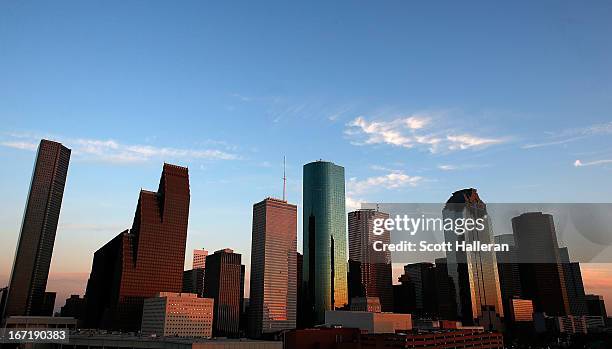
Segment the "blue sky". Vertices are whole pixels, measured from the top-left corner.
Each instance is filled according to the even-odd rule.
[[[0,171],[0,267],[0,280],[5,280],[9,273],[35,155],[32,147],[42,136],[64,142],[73,152],[52,268],[53,273],[88,273],[93,252],[132,222],[139,188],[156,189],[163,161],[190,166],[192,198],[188,248],[203,247],[212,250],[233,246],[249,263],[251,204],[282,193],[282,157],[287,156],[288,199],[301,204],[301,165],[321,157],[345,166],[350,207],[361,201],[408,202],[441,202],[457,189],[476,186],[486,202],[609,202],[612,194],[612,21],[612,3],[603,1],[584,3],[560,1],[492,3],[488,2],[305,2],[301,4],[283,2],[121,1],[0,2],[0,156],[4,171]]]

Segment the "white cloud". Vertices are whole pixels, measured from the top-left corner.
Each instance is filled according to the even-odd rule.
[[[583,162],[579,159],[574,162],[574,166],[577,167],[591,166],[600,165],[611,163],[612,163],[612,159],[605,159],[597,160],[589,162]]]
[[[145,162],[154,159],[166,160],[187,159],[222,160],[233,160],[241,158],[236,154],[216,149],[181,148],[159,147],[150,145],[130,144],[124,144],[111,139],[106,140],[96,139],[86,139],[82,138],[74,139],[60,137],[36,136],[33,135],[29,136],[11,136],[20,140],[0,142],[0,145],[14,148],[35,151],[40,138],[55,138],[67,147],[71,149],[74,156],[87,160],[114,163],[134,163]],[[31,138],[26,141],[22,138]]]
[[[387,121],[369,121],[361,115],[347,124],[348,128],[345,130],[345,134],[353,139],[352,143],[356,145],[375,144],[386,144],[405,148],[424,147],[433,153],[444,149],[449,151],[482,148],[505,142],[506,138],[481,137],[451,129],[442,129],[438,131],[433,130],[434,123],[432,121],[432,116],[419,114]]]
[[[612,122],[608,122],[604,123],[596,124],[585,127],[568,129],[557,132],[550,132],[547,141],[527,144],[522,146],[523,149],[529,149],[566,144],[574,141],[593,136],[612,134]]]
[[[365,193],[374,188],[381,187],[387,189],[395,189],[407,186],[416,186],[424,179],[419,176],[411,176],[407,175],[401,171],[395,171],[385,175],[372,177],[367,178],[363,180],[358,180],[355,178],[350,178],[347,184],[349,193],[353,195]]]
[[[438,168],[441,170],[446,171],[450,171],[458,169],[458,167],[454,165],[438,165]]]

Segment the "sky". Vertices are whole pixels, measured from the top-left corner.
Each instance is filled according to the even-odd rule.
[[[94,251],[131,224],[140,188],[156,190],[163,161],[190,167],[191,203],[186,264],[189,268],[192,248],[220,249],[228,246],[243,254],[243,263],[249,264],[252,205],[268,196],[282,196],[283,156],[287,159],[287,199],[300,206],[302,165],[321,158],[345,166],[347,181],[347,209],[354,209],[362,202],[444,202],[455,190],[475,186],[484,202],[610,202],[612,188],[612,3],[604,1],[474,2],[341,1],[327,2],[237,1],[233,2],[171,1],[1,1],[0,10],[0,180],[0,284],[8,282],[37,146],[41,137],[60,141],[73,150],[47,289],[58,290],[58,306],[69,293],[83,294]],[[605,293],[612,308],[612,265],[582,265],[587,291]],[[298,231],[298,250],[301,246],[301,227]]]

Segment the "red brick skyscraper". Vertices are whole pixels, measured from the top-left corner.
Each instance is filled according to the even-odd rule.
[[[96,328],[130,330],[139,330],[141,321],[143,300],[160,292],[181,292],[190,198],[188,168],[165,164],[157,192],[141,190],[132,228],[121,233],[96,252],[86,293],[87,303],[87,327]]]
[[[5,308],[5,316],[34,315],[42,315],[43,303],[60,211],[71,152],[68,148],[59,143],[46,140],[41,140],[32,177],[28,199],[25,210],[9,287]],[[2,309],[0,309],[0,321],[2,316]]]
[[[296,251],[297,241],[297,206],[282,200],[267,198],[253,206],[253,214],[249,314],[249,336],[257,338],[263,334],[277,332],[287,329],[294,329],[296,325],[297,289]]]

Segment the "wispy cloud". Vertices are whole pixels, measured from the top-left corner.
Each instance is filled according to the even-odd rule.
[[[569,143],[592,136],[601,135],[612,134],[612,122],[596,124],[585,127],[566,129],[559,132],[549,132],[546,141],[526,144],[521,147],[524,149],[529,149],[552,146],[560,145]]]
[[[349,179],[347,185],[349,194],[363,194],[375,188],[395,189],[410,186],[415,187],[424,179],[419,176],[410,176],[401,171],[395,171],[384,175],[371,177],[361,180],[354,178]]]
[[[37,149],[40,138],[48,138],[55,139],[71,149],[74,155],[85,160],[106,162],[111,163],[140,163],[155,159],[165,160],[182,159],[227,160],[235,160],[241,158],[237,154],[217,149],[184,148],[164,147],[149,145],[122,143],[112,139],[106,139],[69,138],[59,137],[37,136],[30,134],[9,134],[8,136],[14,139],[0,142],[0,145],[17,149],[28,150],[33,151]]]
[[[579,159],[574,162],[574,166],[577,167],[593,166],[607,164],[612,163],[612,159],[604,159],[587,162],[583,162]]]
[[[478,168],[488,167],[490,165],[482,164],[462,164],[458,165],[452,164],[441,164],[437,166],[437,168],[443,171],[451,171],[464,170]]]
[[[446,129],[440,128],[440,123],[433,120],[434,116],[426,114],[414,114],[409,116],[388,120],[380,120],[370,121],[361,115],[347,124],[346,135],[350,137],[354,145],[384,144],[406,148],[425,148],[433,153],[440,151],[450,151],[472,149],[480,149],[507,141],[508,137],[481,137],[456,129]]]

